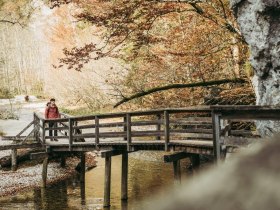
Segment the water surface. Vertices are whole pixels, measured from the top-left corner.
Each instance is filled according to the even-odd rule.
[[[81,209],[101,209],[120,210],[141,208],[144,199],[158,194],[164,191],[170,190],[170,186],[173,186],[173,168],[171,164],[163,163],[163,152],[149,151],[145,152],[137,152],[129,154],[128,194],[128,202],[122,202],[120,198],[121,190],[121,156],[116,156],[112,158],[111,191],[111,208],[103,208],[104,168],[104,159],[99,157],[97,158],[98,166],[90,171],[86,172],[85,184],[81,185],[77,176],[48,187],[45,189],[37,189],[22,193],[12,197],[0,199],[0,209],[6,210],[15,209],[38,209],[51,210],[68,209],[72,210]],[[189,164],[188,160],[183,162],[182,175],[187,177],[187,167]]]

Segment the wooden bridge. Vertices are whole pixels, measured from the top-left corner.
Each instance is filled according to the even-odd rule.
[[[255,129],[254,120],[280,120],[280,108],[257,106],[213,106],[209,107],[198,107],[174,109],[165,109],[133,112],[102,114],[96,115],[74,117],[64,114],[60,119],[46,120],[40,114],[34,113],[34,120],[15,137],[6,137],[6,139],[11,139],[18,143],[4,146],[0,146],[0,150],[7,149],[12,149],[12,161],[13,167],[16,163],[16,149],[25,147],[42,147],[46,151],[42,153],[31,154],[32,158],[36,158],[43,155],[45,159],[43,166],[43,187],[46,183],[46,174],[48,157],[55,154],[61,156],[62,165],[65,161],[65,156],[74,153],[79,153],[81,158],[82,171],[81,181],[84,182],[85,164],[85,152],[95,150],[101,150],[105,161],[104,206],[110,206],[110,187],[111,165],[111,157],[115,155],[122,155],[122,182],[121,189],[122,199],[127,199],[128,154],[128,153],[140,150],[155,150],[172,151],[163,157],[164,162],[173,162],[175,179],[180,181],[180,160],[184,158],[190,158],[194,168],[199,166],[199,155],[212,155],[217,162],[225,157],[226,153],[233,151],[241,145],[246,145],[260,137]],[[24,143],[31,135],[34,137],[35,143],[28,144]],[[27,136],[21,137],[22,134],[33,125],[33,129]],[[55,136],[48,135],[48,131],[58,131],[59,135]],[[50,122],[55,123],[56,127],[47,127]]]

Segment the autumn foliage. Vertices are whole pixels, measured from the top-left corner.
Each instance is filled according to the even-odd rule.
[[[234,18],[229,8],[229,2],[225,0],[199,1],[168,1],[128,0],[105,1],[101,0],[75,0],[75,4],[82,8],[82,12],[76,15],[76,19],[83,22],[90,23],[102,31],[102,43],[89,43],[82,47],[76,47],[64,50],[65,56],[61,59],[61,63],[71,69],[82,71],[85,64],[93,60],[109,56],[120,60],[124,65],[124,69],[118,74],[114,73],[105,81],[114,88],[117,99],[124,99],[136,93],[140,93],[153,88],[174,84],[184,84],[229,79],[242,78],[246,80],[244,69],[248,56],[248,47],[241,36]],[[205,96],[211,93],[211,87],[205,88],[176,89],[160,92],[134,100],[134,106],[149,107],[184,106],[202,103]],[[230,84],[221,86],[221,91],[238,87],[241,85]],[[246,90],[250,90],[248,83],[243,86]]]

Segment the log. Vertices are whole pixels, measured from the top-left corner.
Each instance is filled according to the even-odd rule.
[[[17,164],[22,163],[22,162],[30,160],[30,154],[36,152],[41,151],[43,150],[32,150],[23,152],[17,154]],[[12,162],[11,155],[10,155],[8,156],[7,156],[0,158],[0,164],[1,168],[10,167],[12,166]]]

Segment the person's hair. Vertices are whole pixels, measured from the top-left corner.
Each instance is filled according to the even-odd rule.
[[[51,98],[50,101],[55,101],[55,99],[53,98]]]
[[[50,102],[47,102],[46,106],[49,106]]]

